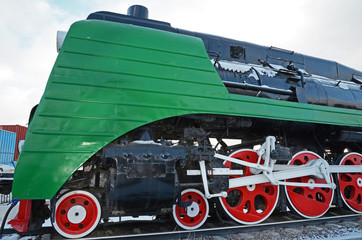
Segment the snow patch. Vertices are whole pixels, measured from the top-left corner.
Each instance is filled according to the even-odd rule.
[[[10,165],[4,164],[0,164],[0,172],[5,173],[14,173],[15,168],[13,168],[15,167]]]
[[[139,144],[152,145],[162,145],[161,143],[157,143],[152,140],[147,141],[137,140],[135,141],[130,142],[133,143]]]
[[[343,89],[345,90],[349,90],[349,88],[348,84],[344,83],[339,83],[338,86]]]
[[[280,65],[272,64],[268,64],[271,66],[275,69],[279,71],[282,70],[288,70],[286,68]]]
[[[18,212],[19,206],[19,202],[10,212],[5,225],[4,228],[7,229],[11,228],[11,226],[7,224],[10,220],[14,219]],[[1,204],[0,207],[0,221],[2,224],[4,216],[6,212],[10,207],[10,205],[8,204]]]
[[[21,236],[17,234],[13,234],[11,235],[7,235],[3,236],[2,240],[34,240],[39,239],[39,236],[31,236],[21,237]]]
[[[252,64],[246,64],[234,61],[220,60],[216,63],[219,64],[221,68],[231,71],[243,73],[247,72],[251,70],[257,71],[260,75],[265,75],[269,77],[274,77],[279,73],[275,70],[270,68],[266,68],[260,65]],[[257,74],[255,78],[255,73],[250,75],[248,75],[254,77],[255,79],[259,79],[257,78]],[[210,60],[213,65],[214,65],[216,60],[212,59]],[[277,67],[282,68],[282,66],[274,65]]]
[[[253,77],[254,79],[259,80],[259,78],[255,70],[253,72],[249,74],[248,78],[249,78]]]
[[[83,141],[82,146],[88,146],[96,144],[96,142],[84,142]]]

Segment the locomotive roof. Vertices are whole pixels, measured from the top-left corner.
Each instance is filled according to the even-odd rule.
[[[296,68],[301,69],[308,73],[325,77],[332,79],[351,81],[362,85],[362,72],[346,66],[337,62],[314,57],[275,47],[268,47],[247,42],[235,40],[213,35],[173,28],[170,23],[154,20],[115,13],[111,12],[102,11],[98,12],[92,13],[86,19],[95,19],[129,24],[151,28],[187,35],[194,36],[202,39],[208,52],[218,54],[220,59],[239,62],[246,64],[272,64],[286,67],[292,63]],[[241,53],[237,57],[230,53],[232,48],[237,48]]]

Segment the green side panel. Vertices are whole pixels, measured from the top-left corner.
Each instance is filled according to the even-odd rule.
[[[362,111],[326,107],[229,94],[210,61],[201,39],[187,36],[129,25],[95,20],[74,23],[68,33],[50,76],[45,91],[32,122],[29,127],[24,147],[17,164],[13,186],[13,195],[20,199],[51,199],[68,178],[88,159],[103,147],[118,137],[142,125],[165,118],[182,115],[202,113],[247,116],[352,126],[362,126]]]

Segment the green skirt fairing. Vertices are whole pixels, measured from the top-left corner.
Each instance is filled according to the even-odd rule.
[[[320,106],[229,94],[209,59],[201,39],[178,34],[124,24],[94,20],[77,22],[71,26],[50,76],[46,89],[28,131],[25,144],[16,168],[13,186],[13,196],[20,199],[51,199],[66,181],[85,161],[110,142],[129,131],[148,123],[170,117],[188,114],[211,114],[234,115],[350,126],[362,126],[362,111]]]

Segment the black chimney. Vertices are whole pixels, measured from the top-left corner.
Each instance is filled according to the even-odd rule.
[[[148,19],[148,9],[146,7],[139,5],[132,5],[134,6],[129,7],[127,13],[127,15],[136,17],[141,18],[142,18]]]

